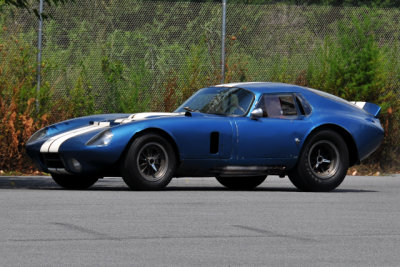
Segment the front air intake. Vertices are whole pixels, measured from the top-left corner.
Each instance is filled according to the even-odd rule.
[[[61,159],[59,154],[57,153],[43,153],[41,154],[44,163],[47,168],[65,168],[62,160]]]
[[[211,132],[210,137],[210,153],[213,154],[217,154],[219,150],[219,132]]]

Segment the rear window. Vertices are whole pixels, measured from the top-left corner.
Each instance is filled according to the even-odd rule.
[[[311,113],[312,109],[310,105],[306,99],[300,94],[296,94],[296,101],[300,111],[302,115],[309,115]]]

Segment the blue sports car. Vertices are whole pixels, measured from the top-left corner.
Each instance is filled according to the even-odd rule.
[[[68,189],[86,189],[105,176],[121,176],[130,188],[136,190],[158,190],[164,188],[173,177],[215,177],[224,186],[231,189],[251,189],[261,184],[268,175],[287,176],[298,189],[305,191],[331,191],[341,184],[349,167],[358,163],[377,149],[382,140],[384,132],[378,118],[380,107],[372,103],[351,102],[317,90],[288,84],[256,82],[223,84],[201,89],[192,96],[172,113],[151,113],[95,115],[68,120],[41,129],[28,140],[26,147],[28,154],[42,171],[50,173],[57,184]]]

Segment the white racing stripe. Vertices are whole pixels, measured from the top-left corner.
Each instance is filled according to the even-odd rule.
[[[77,132],[70,133],[59,138],[54,141],[50,146],[48,152],[51,153],[57,153],[62,143],[63,143],[67,140],[76,136],[95,130],[102,128],[104,127],[102,126],[93,126],[93,127]]]
[[[248,85],[260,83],[261,82],[241,82],[239,83],[233,83],[223,84],[215,85],[215,87],[236,87]]]
[[[84,131],[84,130],[93,128],[93,125],[85,127],[76,129],[75,129],[71,131],[66,132],[52,137],[47,140],[41,147],[40,152],[44,153],[48,153],[51,145],[52,145],[53,142],[57,140],[57,139],[70,134],[79,132]]]
[[[176,113],[158,112],[146,112],[142,113],[139,113],[131,114],[129,117],[115,120],[114,122],[123,124],[135,121],[143,120],[150,117],[159,117],[174,116],[183,115],[180,113]]]
[[[82,134],[87,133],[91,131],[107,127],[109,126],[109,123],[95,123],[95,124],[88,126],[72,130],[52,137],[45,142],[41,147],[40,152],[43,153],[57,153],[62,143],[69,139]]]

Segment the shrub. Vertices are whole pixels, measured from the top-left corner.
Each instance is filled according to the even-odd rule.
[[[0,138],[0,170],[7,171],[19,170],[20,171],[28,171],[33,170],[32,166],[25,153],[25,143],[30,136],[38,129],[49,123],[47,112],[49,108],[49,100],[48,85],[44,83],[43,90],[37,97],[36,92],[36,77],[35,60],[36,52],[29,45],[17,38],[17,34],[8,32],[6,28],[0,29],[0,36],[4,37],[0,42]],[[36,110],[36,98],[41,108],[40,110]]]
[[[82,69],[77,79],[75,86],[68,92],[69,94],[67,104],[68,109],[64,107],[62,112],[68,117],[78,117],[92,114],[96,113],[94,106],[94,98],[95,96],[92,90],[92,87],[87,76],[86,72],[86,68],[82,65]],[[58,100],[63,100],[62,98]],[[67,112],[67,114],[64,113]]]

